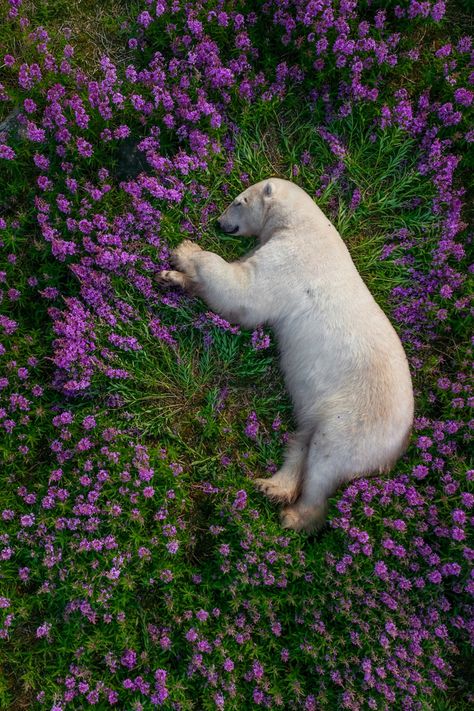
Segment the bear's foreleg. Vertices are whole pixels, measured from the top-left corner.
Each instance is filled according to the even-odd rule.
[[[165,280],[190,289],[196,293],[215,311],[231,322],[237,323],[246,328],[252,328],[266,321],[270,315],[269,303],[271,303],[270,287],[262,280],[256,278],[254,265],[244,261],[228,263],[217,254],[203,250],[188,240],[184,240],[172,254],[172,260],[179,271],[169,271],[161,272],[161,277]]]

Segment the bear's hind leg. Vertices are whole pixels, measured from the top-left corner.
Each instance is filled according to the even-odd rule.
[[[295,504],[283,508],[281,514],[281,523],[284,528],[290,528],[294,530],[310,532],[321,528],[325,521],[328,505],[328,499],[345,479],[344,473],[345,467],[340,456],[340,448],[337,444],[324,441],[317,435],[313,435],[309,445],[305,468],[302,477],[301,494]]]
[[[296,500],[300,492],[301,480],[306,458],[308,451],[309,435],[305,432],[296,432],[291,439],[286,450],[283,465],[272,477],[266,479],[262,478],[255,479],[254,483],[259,490],[272,500],[280,502],[291,503]]]

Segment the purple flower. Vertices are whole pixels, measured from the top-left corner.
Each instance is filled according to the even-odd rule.
[[[141,349],[141,345],[140,345],[135,337],[129,336],[121,336],[115,333],[111,333],[109,336],[109,341],[121,349],[127,351],[137,351]]]
[[[46,133],[44,129],[38,128],[32,121],[28,121],[26,130],[28,139],[33,142],[37,142],[40,143],[44,141],[46,137]]]
[[[39,626],[36,630],[36,637],[39,638],[48,637],[49,639],[49,633],[51,629],[52,625],[50,623],[44,622],[43,624]]]
[[[0,159],[11,160],[13,160],[16,156],[15,151],[10,147],[2,143],[0,143]]]
[[[35,518],[34,514],[25,514],[27,515],[22,515],[20,518],[20,523],[22,527],[28,528],[33,526],[35,522]]]
[[[252,670],[255,679],[261,679],[263,675],[264,671],[263,667],[257,660],[253,663]]]
[[[412,471],[413,475],[416,479],[424,479],[429,473],[429,468],[423,465],[418,465],[414,467]]]
[[[474,495],[469,492],[462,492],[461,495],[462,502],[465,507],[469,509],[473,507],[474,505]]]
[[[153,22],[153,18],[151,16],[148,11],[144,11],[138,16],[137,20],[139,24],[146,28]]]
[[[137,661],[137,655],[135,651],[127,648],[122,656],[121,661],[120,659],[122,665],[129,669],[135,668]]]
[[[462,88],[458,88],[460,89],[455,90],[454,95],[455,101],[463,106],[470,106],[474,99],[474,93],[468,89]]]
[[[440,572],[437,570],[430,572],[427,577],[427,579],[431,582],[435,584],[439,584],[442,580],[442,576]]]
[[[259,424],[256,413],[253,410],[248,416],[245,428],[245,434],[250,438],[255,440],[257,437],[259,429]]]
[[[84,157],[91,157],[93,153],[93,148],[91,144],[84,139],[78,138],[76,142],[77,149],[80,155]]]
[[[462,541],[466,539],[466,534],[464,530],[456,526],[452,528],[451,533],[451,538],[456,541]]]
[[[356,188],[353,193],[351,200],[350,207],[351,210],[355,210],[359,205],[361,201],[362,197],[361,191],[357,188]]]
[[[246,508],[247,502],[247,494],[244,490],[240,490],[238,491],[237,491],[235,499],[232,505],[234,509],[238,510],[242,510]]]
[[[254,350],[260,350],[267,349],[270,345],[270,336],[264,333],[262,329],[256,329],[252,334],[251,340],[252,346]]]
[[[382,579],[386,579],[388,574],[388,570],[386,564],[382,561],[377,561],[375,565],[374,570],[375,574]]]
[[[28,114],[32,113],[37,110],[37,105],[32,99],[28,98],[24,100],[23,105],[25,110]]]

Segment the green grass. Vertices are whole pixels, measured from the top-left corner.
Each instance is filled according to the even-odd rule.
[[[229,598],[216,584],[208,521],[219,521],[219,509],[231,505],[230,492],[246,488],[252,505],[259,513],[259,535],[279,535],[278,509],[251,488],[251,478],[263,475],[269,463],[280,463],[283,446],[271,429],[272,420],[280,414],[284,429],[292,430],[291,409],[277,365],[277,351],[274,343],[269,350],[256,352],[251,348],[249,331],[236,336],[211,328],[213,339],[209,348],[204,347],[202,332],[193,325],[195,318],[207,308],[198,299],[176,310],[164,306],[159,315],[164,324],[176,326],[176,353],[152,337],[141,317],[127,327],[127,335],[135,335],[144,348],[137,353],[121,355],[115,366],[127,368],[132,377],[107,389],[123,396],[123,407],[109,414],[99,381],[92,391],[101,421],[139,433],[138,442],[148,445],[157,463],[159,447],[166,446],[170,459],[185,469],[179,486],[190,493],[180,510],[189,523],[186,548],[179,563],[201,569],[204,578],[201,592],[195,590],[176,562],[176,580],[181,582],[181,598],[173,598],[174,614],[204,603],[211,594],[215,604],[232,613],[234,590]],[[387,310],[391,287],[404,282],[403,270],[390,261],[380,261],[380,251],[388,235],[403,226],[426,238],[434,224],[429,209],[432,192],[416,171],[416,157],[409,142],[398,131],[386,132],[377,143],[369,143],[361,116],[335,127],[348,148],[343,182],[328,184],[317,202],[327,211],[344,238],[358,268],[379,303]],[[320,177],[335,160],[323,139],[314,131],[315,119],[299,114],[299,97],[289,97],[284,111],[265,112],[259,105],[247,116],[238,140],[233,173],[227,179],[231,198],[243,188],[239,175],[247,172],[251,184],[271,174],[290,179],[304,149],[311,151],[311,164],[302,167],[295,180],[312,195],[320,186]],[[33,608],[25,597],[24,625],[14,643],[14,652],[21,655],[22,671],[10,661],[6,666],[6,686],[0,688],[3,709],[30,708],[29,689],[42,687],[43,670],[47,669],[46,688],[54,689],[54,679],[63,674],[82,623],[80,619],[62,628],[52,656],[50,648],[35,644],[25,653],[35,625],[61,614],[63,594],[60,587],[55,598],[39,594]],[[114,610],[127,609],[134,620],[134,628],[110,631],[102,625],[89,632],[83,657],[100,671],[104,656],[111,645],[143,648],[144,628],[162,606],[146,583],[147,571],[141,588],[131,578],[123,580],[121,594],[114,598]],[[340,532],[327,529],[315,539],[292,533],[290,549],[295,556],[298,549],[306,552],[308,569],[321,570],[327,553],[338,553],[341,543]],[[240,257],[253,245],[252,241],[220,237],[212,221],[202,238],[201,246],[216,251],[228,260]],[[210,176],[222,174],[218,156],[208,174],[199,177],[210,189],[209,201],[215,203],[215,217],[225,208],[228,200],[222,194],[223,177],[213,181]],[[297,576],[285,594],[286,604],[276,597],[274,605],[296,640],[299,633],[292,620],[293,606],[299,598]],[[179,226],[181,210],[166,214],[166,233],[172,247],[183,238]],[[243,432],[247,414],[254,409],[262,427],[257,443],[251,443]],[[136,548],[153,520],[130,523],[127,535]],[[223,505],[202,494],[202,482],[210,482],[222,491]],[[89,409],[89,398],[70,403],[78,421]],[[185,693],[185,672],[174,682],[177,695],[181,684],[183,709],[193,709]],[[354,188],[362,190],[362,203],[353,213],[347,208]],[[463,705],[447,705],[441,698],[437,703],[427,702],[426,710],[465,709]],[[163,492],[175,484],[165,465],[160,471]],[[213,406],[223,386],[230,391],[219,414]],[[289,673],[285,680],[274,679],[275,689],[294,683],[301,675]],[[249,591],[249,600],[264,614],[265,598]],[[190,203],[189,219],[198,226],[201,207]],[[342,635],[345,619],[336,617],[332,626],[334,636]],[[406,200],[409,195],[421,198],[420,207],[407,211]],[[147,312],[142,296],[134,299],[139,316]],[[128,283],[117,281],[117,297],[127,295]],[[232,464],[224,468],[220,462],[222,454],[231,454]],[[242,536],[242,529],[229,526],[227,536]],[[133,613],[129,610],[132,598],[139,603]],[[329,516],[337,514],[332,500]],[[47,468],[47,456],[40,466]]]
[[[107,464],[113,474],[104,491],[114,502],[122,470],[130,467],[129,442],[147,445],[157,475],[157,499],[164,502],[168,489],[176,488],[177,495],[170,505],[172,520],[186,522],[179,554],[172,560],[161,547],[154,550],[150,562],[136,560],[127,568],[111,602],[110,612],[127,611],[127,625],[90,624],[77,611],[64,621],[64,603],[84,596],[84,580],[91,584],[91,602],[102,610],[100,599],[103,580],[93,574],[93,553],[79,556],[74,577],[67,574],[68,561],[76,555],[77,535],[58,529],[56,543],[64,548],[64,575],[56,574],[56,588],[48,593],[36,571],[27,585],[18,585],[17,568],[40,555],[36,542],[26,545],[2,582],[2,594],[17,600],[17,624],[0,679],[0,708],[16,711],[35,707],[34,693],[43,688],[51,699],[77,653],[77,639],[83,641],[82,661],[102,679],[111,676],[103,660],[109,649],[140,648],[154,664],[165,664],[173,673],[174,698],[185,709],[213,709],[207,689],[192,701],[181,648],[167,655],[150,642],[147,624],[184,618],[185,610],[216,605],[230,618],[242,610],[242,599],[266,621],[276,614],[285,626],[285,644],[298,650],[284,678],[270,669],[272,692],[293,688],[305,674],[311,692],[314,660],[299,647],[302,635],[299,613],[309,627],[313,609],[320,608],[330,631],[330,640],[320,637],[319,660],[336,645],[355,668],[361,655],[348,646],[347,630],[352,623],[349,610],[332,605],[337,582],[325,564],[327,554],[340,555],[344,543],[342,531],[328,528],[315,536],[288,533],[289,583],[284,592],[253,587],[247,579],[256,573],[257,564],[250,563],[246,572],[220,576],[216,540],[208,526],[226,524],[225,540],[238,548],[250,530],[255,537],[249,549],[258,558],[272,549],[281,533],[277,507],[252,488],[251,480],[281,462],[284,445],[271,424],[278,415],[284,431],[292,431],[292,410],[279,369],[275,338],[268,350],[253,351],[249,331],[234,335],[209,325],[210,345],[194,322],[208,308],[198,299],[183,302],[179,309],[161,305],[157,314],[165,326],[175,326],[176,349],[159,342],[148,329],[149,305],[124,278],[113,278],[116,296],[134,304],[138,318],[125,326],[127,336],[136,336],[143,350],[119,354],[113,364],[129,371],[130,379],[106,384],[97,377],[90,392],[67,403],[76,416],[72,440],[84,435],[78,424],[94,405],[101,428],[115,427],[121,431],[110,447],[124,455],[121,465]],[[390,260],[380,260],[381,248],[395,231],[406,227],[417,241],[415,267],[430,263],[437,223],[430,210],[434,187],[418,173],[416,144],[395,128],[380,132],[372,143],[372,129],[361,111],[331,127],[347,148],[342,177],[321,189],[321,177],[337,160],[315,128],[322,117],[306,108],[296,91],[278,106],[257,103],[246,109],[242,117],[232,173],[224,177],[222,157],[214,156],[207,172],[195,177],[208,188],[212,219],[202,232],[200,244],[230,260],[243,256],[255,241],[220,235],[213,220],[244,187],[242,172],[251,184],[271,175],[294,180],[313,196],[341,233],[360,272],[379,304],[390,314],[392,287],[407,283],[406,268],[396,263],[397,250]],[[102,49],[124,64],[128,55],[117,38],[123,18],[134,15],[134,7],[116,0],[101,4],[99,22],[84,21],[98,5],[88,0],[70,2],[38,2],[35,17],[54,32],[64,25],[73,25],[77,64],[94,66]],[[22,484],[44,496],[51,467],[50,441],[58,436],[51,424],[51,408],[64,400],[51,388],[33,417],[26,442],[35,454],[27,468],[13,468],[12,442],[2,443],[3,466],[9,468],[3,506],[17,507],[16,488]],[[18,173],[16,182],[5,189],[8,202],[14,196],[21,219],[21,230],[7,238],[7,249],[41,267],[62,293],[77,294],[78,285],[39,240],[30,199],[30,175]],[[45,302],[31,304],[26,296],[20,307],[31,340],[17,343],[17,360],[34,352],[43,359],[39,378],[48,383],[52,377],[50,323]],[[139,517],[129,504],[120,520],[100,529],[100,535],[117,534],[124,549],[135,551],[159,530],[154,518],[157,504],[141,502]],[[447,691],[424,701],[424,711],[468,711],[466,680],[469,669],[460,664]],[[203,204],[189,197],[163,216],[162,231],[172,248],[182,240],[183,206],[189,207],[188,219],[200,230]],[[417,375],[419,411],[431,412],[427,397],[435,369],[443,356],[444,344],[433,346],[432,369]],[[354,581],[348,592],[358,601],[364,590],[377,588],[372,561],[354,567]],[[401,515],[402,502],[388,511],[381,506],[371,521],[371,535],[382,539],[385,517]],[[238,520],[231,517],[233,496],[238,489],[246,489],[250,504]],[[54,645],[35,639],[35,628],[45,620],[55,620]],[[169,564],[175,576],[174,587],[153,586],[149,580]],[[249,412],[256,411],[261,428],[255,443],[243,433]],[[0,30],[0,40],[17,56],[29,57],[27,48]],[[258,642],[264,646],[270,661],[277,658],[281,644],[262,632]],[[241,666],[256,655],[252,643],[231,648]],[[454,351],[465,334],[466,324],[458,324],[459,331],[447,337],[446,352]],[[306,555],[306,568],[315,575],[315,584],[303,586],[299,554]],[[81,493],[77,471],[67,471],[64,484],[76,494]],[[359,604],[359,614],[376,628],[379,613]],[[122,207],[112,195],[103,202],[112,215]],[[112,409],[106,402],[111,393],[122,396],[122,406]],[[349,206],[355,189],[361,190],[362,200],[354,211]],[[96,151],[98,163],[111,160],[106,147]],[[412,450],[396,470],[409,473]],[[335,692],[329,690],[324,708],[335,708]],[[218,496],[205,493],[205,481],[220,489]],[[336,517],[339,494],[331,501],[329,517]],[[202,585],[196,586],[190,576],[199,569]],[[170,462],[184,469],[177,479],[171,470]],[[312,155],[308,166],[300,162],[304,150]],[[460,479],[464,462],[453,461]],[[372,640],[364,637],[364,652],[371,648]],[[59,504],[59,512],[67,515],[69,505]],[[97,333],[106,346],[105,328]],[[453,370],[461,356],[453,353]],[[217,409],[224,387],[227,395]],[[359,508],[360,524],[367,523]],[[113,550],[106,557],[112,566]],[[160,458],[164,446],[168,457]]]

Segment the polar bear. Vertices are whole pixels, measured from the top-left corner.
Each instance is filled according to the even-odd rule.
[[[257,247],[240,260],[231,263],[185,239],[171,256],[176,269],[162,272],[161,277],[198,295],[214,310],[230,321],[249,329],[266,322],[276,335],[285,382],[294,406],[296,433],[290,438],[282,467],[272,477],[255,479],[256,486],[270,498],[285,504],[282,510],[282,526],[299,531],[312,531],[324,523],[328,499],[340,485],[359,477],[389,471],[407,446],[414,415],[413,391],[407,359],[398,335],[362,280],[339,233],[307,193],[289,180],[270,178],[254,184],[239,195],[218,219],[218,227],[226,234],[258,237]]]

